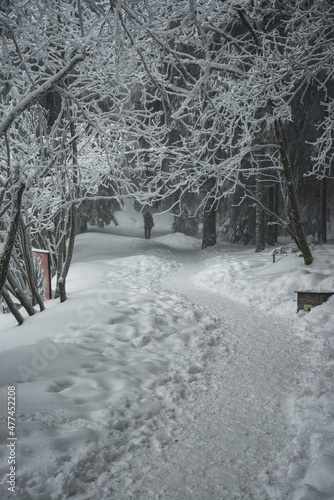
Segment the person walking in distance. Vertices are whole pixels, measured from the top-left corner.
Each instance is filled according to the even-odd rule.
[[[145,239],[150,239],[151,234],[151,230],[154,225],[153,218],[148,209],[144,215],[144,223],[145,235]]]

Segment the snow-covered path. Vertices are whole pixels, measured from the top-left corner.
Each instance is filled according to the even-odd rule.
[[[253,250],[226,245],[202,252],[198,240],[179,234],[161,235],[148,242],[136,236],[89,233],[78,236],[68,282],[68,300],[63,304],[50,300],[44,312],[27,319],[20,328],[9,314],[1,316],[0,385],[0,438],[6,443],[7,415],[6,397],[8,386],[17,386],[17,500],[238,500],[328,500],[333,489],[333,466],[331,437],[333,432],[332,406],[334,402],[332,356],[332,300],[308,314],[297,314],[293,291],[297,281],[306,287],[325,276],[331,284],[329,257],[323,256],[326,274],[318,264],[307,270],[292,256],[272,265],[269,254],[255,255]],[[6,446],[0,449],[0,500],[13,499],[7,484],[8,463]]]
[[[138,465],[134,498],[145,498],[145,494],[152,498],[188,500],[278,499],[288,498],[291,485],[287,484],[288,448],[291,441],[287,407],[289,396],[295,385],[294,374],[301,362],[302,354],[298,339],[291,332],[292,325],[281,319],[274,319],[266,314],[221,296],[214,291],[204,290],[198,286],[193,278],[200,267],[200,257],[195,255],[183,257],[181,252],[178,259],[181,265],[161,284],[169,293],[179,294],[189,307],[197,311],[199,319],[207,314],[214,320],[215,328],[207,333],[204,363],[198,372],[205,372],[205,384],[193,384],[192,390],[178,407],[178,414],[173,431],[175,442],[172,446],[159,447],[159,454],[148,450],[134,458]]]

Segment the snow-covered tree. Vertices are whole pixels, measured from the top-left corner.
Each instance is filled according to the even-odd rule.
[[[27,235],[26,241],[49,249],[61,299],[66,299],[65,284],[75,237],[78,214],[97,202],[117,204],[128,194],[134,195],[140,204],[168,203],[178,216],[186,211],[188,199],[197,200],[191,215],[203,214],[203,248],[216,242],[216,215],[219,205],[230,197],[236,205],[246,200],[258,206],[258,250],[263,248],[263,211],[272,227],[279,225],[295,240],[308,264],[313,260],[305,235],[296,188],[304,173],[300,166],[301,150],[312,140],[309,172],[321,178],[331,178],[333,106],[333,7],[329,1],[312,0],[292,4],[278,0],[225,0],[174,0],[142,2],[123,0],[117,2],[82,0],[27,0],[23,5],[17,1],[2,3],[0,10],[1,61],[0,118],[1,167],[0,188],[2,242],[0,258],[0,289],[13,291],[17,268],[13,250],[17,253],[18,231]],[[309,123],[315,137],[303,135],[296,147],[295,141],[299,131],[298,110],[316,88],[320,97],[320,116]],[[278,212],[276,201],[278,191],[283,201]]]
[[[120,78],[126,63],[117,60],[120,50],[118,46],[117,27],[114,22],[114,6],[108,2],[70,1],[65,2],[42,0],[28,1],[23,6],[18,2],[11,2],[2,6],[0,20],[2,42],[0,54],[2,80],[5,84],[0,94],[0,139],[2,148],[0,189],[1,203],[1,223],[4,230],[0,259],[0,291],[5,286],[9,268],[14,272],[17,264],[12,254],[19,227],[29,242],[33,241],[51,251],[53,268],[58,274],[57,282],[61,301],[66,299],[65,283],[74,242],[77,209],[83,201],[120,199],[121,190],[126,194],[126,184],[124,171],[124,151],[131,129],[136,130],[135,117],[130,116],[129,96],[131,87],[127,88],[127,76]],[[111,182],[113,186],[113,194],[100,194]]]
[[[320,79],[311,68],[316,62],[315,54],[326,47],[318,40],[316,49],[312,49],[315,30],[320,30],[322,16],[326,16],[327,8],[318,1],[289,4],[266,0],[255,3],[249,0],[224,2],[192,0],[185,2],[172,0],[165,3],[151,2],[146,12],[142,3],[138,3],[136,20],[139,33],[147,33],[140,55],[151,77],[155,95],[150,90],[150,102],[160,102],[160,110],[168,110],[162,124],[168,128],[165,139],[159,145],[154,143],[154,136],[146,137],[146,150],[141,179],[147,187],[146,195],[153,200],[177,190],[185,192],[199,192],[210,178],[216,178],[216,186],[211,194],[218,200],[234,193],[238,187],[277,223],[286,230],[299,246],[307,264],[312,263],[312,256],[304,232],[296,192],[295,179],[298,166],[295,162],[290,135],[295,119],[294,108],[302,103],[303,93],[308,92],[308,83],[316,79],[323,83],[330,75],[330,63]],[[287,196],[288,206],[284,217],[263,204],[256,194],[256,186],[260,176],[262,188],[269,190],[276,182]],[[177,140],[169,140],[172,130],[178,130]],[[327,28],[329,38],[330,20]]]

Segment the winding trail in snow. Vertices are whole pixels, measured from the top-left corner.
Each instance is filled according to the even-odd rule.
[[[249,500],[286,499],[291,498],[291,487],[286,480],[289,466],[289,445],[294,434],[288,422],[288,397],[296,385],[295,373],[301,362],[303,354],[298,340],[293,334],[292,325],[281,318],[273,318],[260,311],[198,286],[193,278],[202,266],[201,256],[173,252],[181,267],[166,278],[160,285],[165,291],[177,294],[193,309],[201,310],[216,318],[217,334],[210,337],[211,348],[207,356],[205,372],[207,385],[194,386],[192,393],[182,401],[178,414],[181,425],[176,424],[173,434],[176,444],[164,447],[155,455],[153,465],[148,456],[140,456],[145,463],[145,476],[140,481],[142,491],[147,491],[150,497],[168,500],[224,500],[245,499]]]

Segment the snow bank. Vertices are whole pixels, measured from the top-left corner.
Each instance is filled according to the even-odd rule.
[[[319,245],[313,251],[314,260],[312,265],[306,267],[302,259],[293,253],[276,256],[276,263],[272,262],[272,252],[265,251],[257,255],[252,248],[237,249],[235,253],[228,244],[209,252],[203,263],[203,268],[194,274],[193,282],[204,290],[214,290],[222,296],[228,296],[239,302],[258,309],[277,317],[289,318],[294,324],[294,332],[308,348],[308,363],[303,367],[304,377],[300,382],[300,390],[295,396],[288,413],[291,424],[297,428],[298,436],[295,440],[296,453],[290,464],[290,479],[295,480],[295,491],[288,497],[294,500],[311,500],[334,499],[334,384],[333,380],[334,334],[334,296],[330,297],[327,302],[307,312],[300,311],[297,315],[296,290],[334,291],[334,245]]]
[[[198,238],[190,237],[178,232],[170,234],[163,236],[154,238],[155,241],[165,245],[174,249],[187,251],[188,250],[194,250],[192,249],[199,250],[201,247],[201,242]]]
[[[1,415],[4,420],[7,387],[15,385],[17,389],[17,413],[19,445],[19,480],[16,487],[20,498],[44,499],[49,498],[111,498],[113,488],[109,470],[111,463],[122,471],[126,464],[125,458],[135,450],[151,442],[151,420],[157,417],[164,405],[173,413],[179,399],[184,397],[188,381],[200,378],[200,369],[193,366],[194,355],[187,363],[186,346],[192,353],[195,348],[196,332],[201,332],[192,312],[182,305],[178,297],[152,290],[152,274],[158,281],[176,265],[152,253],[151,243],[130,238],[97,234],[86,234],[78,237],[72,266],[68,278],[68,299],[62,306],[55,301],[46,302],[46,311],[26,320],[21,328],[16,326],[11,316],[3,317],[1,323],[2,350],[0,354],[1,371],[0,378]],[[12,498],[6,487],[7,462],[6,455],[7,451],[4,447],[1,451],[1,499]],[[1,432],[4,443],[7,439],[6,428],[3,424]],[[171,440],[167,430],[166,440]]]

